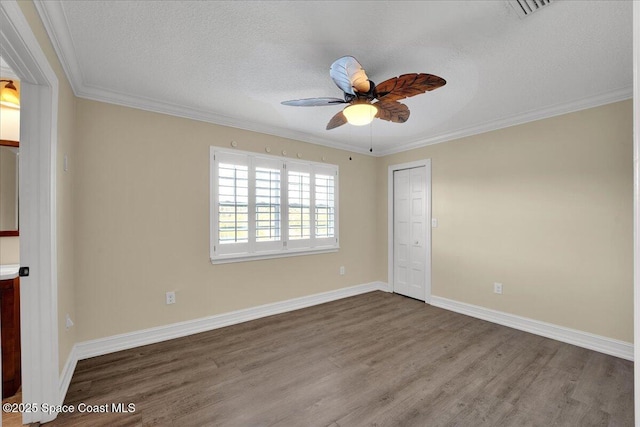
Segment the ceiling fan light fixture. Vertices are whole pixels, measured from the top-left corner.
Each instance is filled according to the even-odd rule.
[[[361,126],[366,125],[372,122],[376,115],[378,111],[377,107],[371,104],[367,103],[357,103],[349,106],[344,109],[343,113],[349,123],[356,126]]]
[[[0,90],[0,105],[20,109],[20,103],[18,91],[12,80],[0,80],[1,82],[5,83]]]

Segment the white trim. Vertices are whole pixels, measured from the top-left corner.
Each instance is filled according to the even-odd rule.
[[[38,0],[34,0],[34,5],[40,16],[54,49],[74,92],[77,93],[81,88],[84,80],[81,71],[77,58],[75,54],[75,50],[64,11],[60,2],[46,2]],[[58,32],[53,30],[54,28],[62,30]]]
[[[633,5],[633,66],[634,86],[633,91],[634,95],[633,106],[634,127],[633,144],[634,188],[634,280],[634,339],[636,355],[640,355],[640,263],[639,259],[640,255],[640,2],[634,0]],[[635,419],[635,425],[640,427],[640,369],[634,369],[634,382],[636,391],[634,395]]]
[[[397,145],[387,150],[381,150],[376,153],[376,156],[384,156],[449,141],[505,128],[526,123],[540,120],[587,109],[625,100],[632,98],[632,87],[626,87],[618,90],[581,99],[567,103],[560,104],[527,112],[515,114],[511,116],[446,133],[436,135],[432,137],[420,139]]]
[[[629,360],[634,361],[633,344],[581,331],[560,326],[487,308],[432,295],[431,305],[448,310],[534,334],[599,352]]]
[[[68,356],[67,360],[60,375],[59,386],[59,390],[58,390],[60,398],[59,400],[59,404],[62,404],[68,390],[74,372],[78,361],[77,352],[77,348],[75,344]]]
[[[388,232],[388,286],[393,293],[394,285],[394,250],[393,246],[394,236],[394,194],[393,190],[394,186],[394,172],[398,170],[408,169],[420,167],[425,167],[426,187],[426,207],[425,230],[427,235],[425,241],[425,302],[430,304],[431,298],[431,253],[432,231],[431,226],[432,210],[431,193],[432,195],[431,164],[431,159],[424,159],[405,163],[393,165],[389,165],[388,170],[387,190],[388,198],[388,222],[387,226]]]
[[[339,251],[339,165],[309,161],[283,159],[277,156],[260,154],[248,151],[231,150],[210,146],[210,259],[212,264],[239,262],[335,252]],[[248,220],[248,237],[246,242],[219,243],[219,216],[218,207],[220,200],[218,172],[222,163],[229,163],[247,168]],[[280,170],[280,237],[272,242],[256,242],[255,226],[256,186],[256,169],[266,164]],[[290,239],[288,233],[290,224],[288,215],[289,209],[289,174],[294,171],[303,172],[310,176],[310,237],[303,239]],[[316,201],[316,178],[320,175],[329,175],[333,177],[334,236],[328,237],[316,237],[315,217]]]
[[[300,309],[378,290],[389,292],[386,284],[382,282],[372,282],[355,286],[297,298],[217,315],[132,332],[83,342],[76,344],[75,351],[78,360],[102,355],[199,333],[269,316]]]
[[[18,80],[19,80],[19,78],[12,69],[4,66],[5,65],[0,65],[0,75],[4,78],[12,78]]]
[[[396,145],[389,149],[370,154],[368,147],[361,147],[281,127],[254,123],[181,105],[167,103],[159,100],[133,96],[85,84],[75,55],[75,51],[64,13],[60,2],[33,0],[76,96],[83,98],[195,120],[302,141],[343,150],[379,157],[486,132],[594,107],[632,98],[633,92],[631,86],[561,104],[513,115],[486,123]]]
[[[56,226],[56,163],[58,108],[58,80],[23,13],[15,0],[3,0],[0,4],[0,54],[21,80],[21,111],[20,202],[24,209],[20,209],[20,252],[21,264],[31,266],[31,276],[21,279],[21,328],[23,401],[38,404],[44,403],[59,404],[62,398],[59,393],[59,353],[57,307],[57,249]],[[23,413],[23,423],[51,421],[58,414]]]
[[[210,259],[212,264],[226,264],[231,263],[251,261],[272,259],[298,256],[313,255],[329,253],[334,253],[339,251],[339,246],[333,246],[326,249],[315,248],[311,249],[296,249],[282,250],[272,253],[260,253],[253,255],[244,255],[238,256],[237,254],[223,255],[218,255]]]

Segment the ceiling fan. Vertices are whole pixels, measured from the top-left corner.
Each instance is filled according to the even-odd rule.
[[[338,87],[344,92],[344,99],[327,97],[283,101],[282,104],[292,106],[325,106],[343,104],[350,104],[335,115],[328,123],[326,129],[330,130],[347,123],[355,125],[367,125],[375,118],[398,123],[406,122],[410,114],[409,108],[399,100],[427,92],[445,85],[446,81],[442,78],[431,74],[417,73],[406,74],[386,80],[376,86],[367,76],[360,63],[353,56],[345,56],[334,61],[330,68],[330,76]]]

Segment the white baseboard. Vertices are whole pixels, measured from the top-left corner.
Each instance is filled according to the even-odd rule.
[[[58,400],[57,405],[62,405],[64,401],[66,395],[74,372],[78,361],[77,352],[77,346],[74,345],[68,357],[66,362],[60,375],[58,395]]]
[[[59,387],[59,404],[63,403],[78,361],[88,358],[186,336],[272,315],[279,314],[377,290],[389,292],[389,286],[383,282],[372,282],[369,283],[288,300],[203,318],[122,334],[75,344],[70,353],[60,376]]]
[[[634,360],[634,347],[632,343],[617,340],[536,320],[478,306],[436,296],[431,296],[431,305],[477,318],[506,326],[556,340],[632,361]]]
[[[77,343],[74,348],[77,360],[88,358],[186,336],[272,315],[278,314],[328,302],[377,290],[388,291],[388,285],[383,282],[373,282],[365,284],[307,296],[212,316],[177,323],[88,341]]]
[[[389,285],[383,282],[373,282],[359,285],[236,311],[168,325],[77,343],[70,353],[60,376],[59,395],[61,405],[66,394],[78,361],[88,358],[190,335],[265,317],[316,305],[377,290],[391,292]],[[436,296],[431,296],[431,305],[528,332],[633,361],[633,344],[518,316]]]

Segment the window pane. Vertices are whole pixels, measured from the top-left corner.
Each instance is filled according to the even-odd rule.
[[[223,244],[230,243],[243,243],[248,241],[248,166],[227,164],[220,163],[218,169],[218,193],[219,197],[218,210],[218,219],[219,243]]]
[[[310,173],[291,171],[288,174],[288,208],[289,222],[288,226],[289,234],[289,238],[293,240],[300,239],[306,239],[310,238]]]
[[[256,167],[256,172],[255,190],[256,198],[255,209],[256,217],[256,226],[255,230],[257,242],[266,241],[276,241],[280,240],[281,232],[280,201],[280,191],[281,173],[279,169],[273,169]]]
[[[334,186],[334,176],[317,174],[315,178],[315,237],[322,238],[334,237],[335,219]]]

